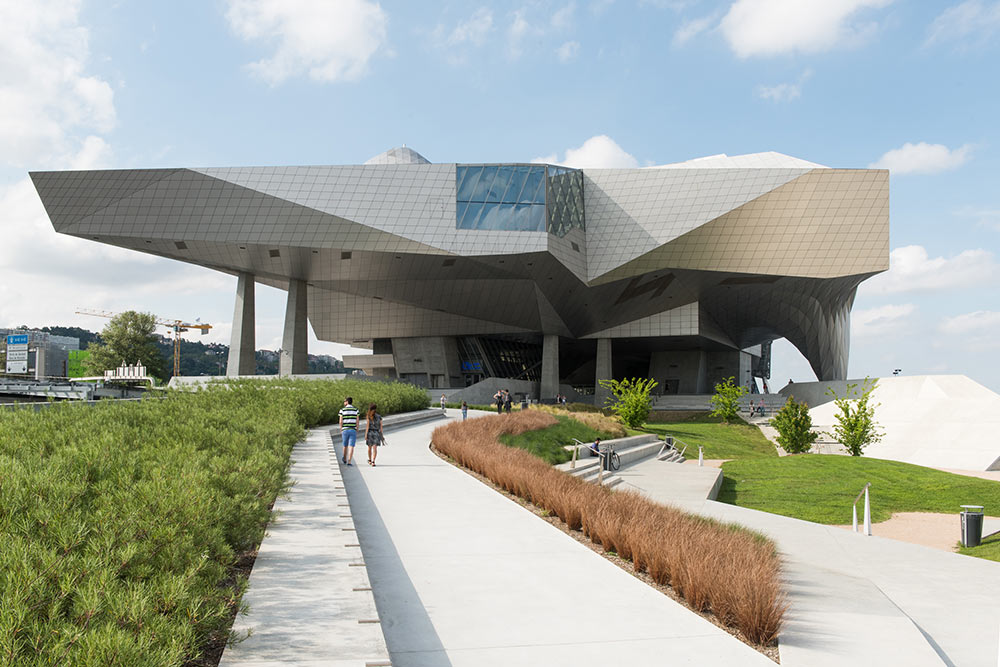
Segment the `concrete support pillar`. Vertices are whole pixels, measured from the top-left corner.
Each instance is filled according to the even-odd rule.
[[[254,277],[251,273],[241,272],[238,279],[227,369],[227,376],[248,375],[254,375],[256,370],[255,355],[255,282]]]
[[[543,339],[542,362],[540,389],[540,400],[552,400],[559,392],[559,335],[544,335]]]
[[[43,380],[46,376],[46,351],[44,345],[40,345],[36,348],[35,365],[35,380]]]
[[[596,367],[595,378],[595,399],[594,406],[602,408],[605,406],[607,401],[612,395],[609,389],[604,388],[600,384],[600,380],[608,380],[612,378],[612,347],[610,338],[599,338],[597,342]]]
[[[279,375],[304,374],[308,373],[308,359],[307,286],[304,280],[290,280],[288,290],[281,352],[279,364]]]

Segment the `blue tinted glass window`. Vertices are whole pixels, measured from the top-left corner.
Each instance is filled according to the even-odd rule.
[[[469,198],[470,201],[484,202],[496,175],[496,167],[484,167],[481,176]]]
[[[506,202],[517,203],[520,201],[519,197],[524,185],[525,180],[528,174],[529,167],[515,167],[512,171],[512,175],[506,192],[500,201]]]
[[[475,229],[477,220],[482,210],[482,204],[478,203],[470,203],[465,213],[458,223],[458,228],[467,229]]]
[[[487,201],[492,202],[500,202],[510,182],[513,172],[513,167],[498,167],[496,176],[487,197]]]
[[[467,202],[471,200],[471,195],[479,179],[482,169],[481,167],[458,167],[456,171],[456,179],[458,183],[456,199],[461,202]]]
[[[545,167],[533,167],[531,169],[524,188],[522,192],[520,200],[524,202],[531,202],[544,204],[545,200],[544,177],[545,171]]]
[[[478,229],[495,230],[504,228],[500,223],[498,212],[499,204],[487,203],[482,206],[482,213],[475,228]]]

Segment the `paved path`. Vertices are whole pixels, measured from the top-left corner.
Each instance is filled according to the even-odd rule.
[[[366,465],[364,452],[359,450],[360,465],[342,470],[392,664],[397,667],[419,666],[564,665],[773,665],[768,659],[614,565],[553,526],[428,451],[429,436],[438,423],[403,428],[390,438],[391,445],[380,453],[376,469]]]
[[[1000,628],[1000,563],[978,559],[878,537],[867,537],[845,530],[707,500],[703,496],[711,485],[710,474],[695,475],[688,467],[665,463],[650,459],[619,471],[624,487],[633,486],[653,499],[718,519],[740,523],[764,533],[776,541],[786,562],[786,577],[790,600],[789,621],[779,640],[782,667],[853,665],[944,665],[994,667],[998,666],[998,632]]]
[[[219,667],[258,667],[294,664],[331,667],[388,664],[388,652],[378,624],[367,622],[378,618],[365,567],[358,566],[362,560],[336,461],[331,460],[332,444],[328,430],[314,430],[293,449],[290,474],[295,483],[289,494],[275,502],[275,513],[261,546],[243,599],[251,613],[238,615],[233,630],[242,635],[252,630],[250,638],[226,648]]]

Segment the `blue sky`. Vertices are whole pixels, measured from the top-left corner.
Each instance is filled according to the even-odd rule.
[[[77,307],[148,310],[164,317],[201,318],[218,326],[207,339],[228,341],[236,279],[215,272],[55,235],[25,174],[31,169],[358,163],[404,142],[435,162],[527,161],[542,158],[578,166],[646,166],[725,152],[730,155],[773,150],[834,167],[891,169],[891,270],[861,286],[853,313],[850,376],[959,372],[1000,391],[1000,300],[998,294],[1000,231],[1000,1],[784,0],[609,0],[507,3],[256,0],[73,2],[0,0],[0,325],[74,324],[98,330],[105,322],[72,314]],[[284,293],[258,287],[258,346],[278,348]],[[772,387],[814,378],[807,364],[789,344],[775,344]],[[343,346],[315,343],[311,351],[342,354]]]

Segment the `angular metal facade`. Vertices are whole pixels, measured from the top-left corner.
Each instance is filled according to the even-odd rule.
[[[802,352],[822,381],[846,377],[850,310],[859,282],[888,268],[889,214],[887,171],[831,169],[776,154],[709,159],[660,168],[571,170],[533,165],[475,165],[431,164],[409,149],[395,149],[365,165],[341,166],[38,172],[30,174],[56,231],[233,273],[250,273],[259,282],[285,289],[293,279],[308,284],[308,315],[318,338],[370,348],[376,339],[478,336],[505,336],[540,343],[547,334],[578,342],[606,338],[640,342],[651,349],[720,346],[737,351],[785,336]],[[490,175],[493,190],[457,198],[470,172]],[[546,200],[535,190],[525,199],[533,169],[548,173]],[[482,207],[475,222],[462,226],[472,204]],[[545,203],[547,224],[531,210]]]

